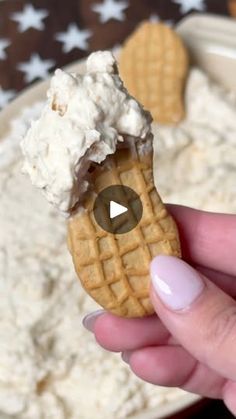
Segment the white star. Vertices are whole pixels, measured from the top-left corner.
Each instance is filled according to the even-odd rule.
[[[29,61],[27,62],[19,63],[16,68],[25,73],[25,77],[24,78],[25,82],[29,83],[35,79],[37,78],[41,78],[42,79],[47,77],[49,69],[55,66],[55,61],[51,60],[42,60],[40,56],[36,53],[32,54]]]
[[[68,27],[66,32],[56,34],[55,39],[58,41],[63,43],[63,48],[62,48],[64,53],[68,53],[70,51],[74,48],[78,48],[79,49],[84,50],[88,49],[88,44],[87,39],[91,37],[92,33],[90,30],[83,30],[79,29],[77,25],[73,23],[68,26]]]
[[[204,3],[204,0],[171,0],[175,3],[180,5],[180,10],[183,14],[188,12],[193,9],[196,10],[202,11],[205,10],[206,7]]]
[[[112,19],[123,21],[125,20],[124,10],[129,6],[129,2],[127,1],[126,1],[104,0],[103,3],[93,5],[91,9],[100,15],[100,23],[104,23]]]
[[[5,39],[0,39],[0,60],[4,60],[6,57],[7,56],[5,51],[4,50],[12,43],[9,40]]]
[[[0,109],[4,108],[4,107],[15,95],[15,91],[13,90],[3,90],[1,86],[0,87]]]
[[[44,9],[36,9],[30,4],[26,4],[22,12],[16,12],[11,15],[11,19],[19,23],[19,32],[23,32],[30,28],[33,28],[38,30],[42,30],[45,28],[45,24],[41,21],[44,19],[50,14]]]

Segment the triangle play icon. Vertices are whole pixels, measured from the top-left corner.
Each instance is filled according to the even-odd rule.
[[[112,219],[128,211],[127,207],[121,205],[114,201],[110,201],[110,212],[109,210],[110,215],[110,219]]]

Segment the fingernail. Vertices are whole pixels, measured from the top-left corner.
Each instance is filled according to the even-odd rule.
[[[132,353],[132,351],[127,351],[129,350],[122,352],[121,355],[122,360],[126,363],[129,364],[129,360]]]
[[[94,325],[97,318],[101,315],[105,313],[105,311],[101,309],[100,309],[91,313],[90,313],[83,318],[82,323],[85,328],[90,331],[93,332],[94,328]]]
[[[153,260],[150,268],[152,284],[159,297],[166,306],[173,310],[181,310],[189,308],[202,292],[204,288],[204,283],[200,275],[189,265],[182,260],[176,257],[160,255]]]

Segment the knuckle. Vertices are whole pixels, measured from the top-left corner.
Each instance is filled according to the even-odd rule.
[[[236,305],[231,305],[219,311],[215,317],[212,320],[207,332],[207,336],[206,337],[207,341],[213,343],[212,348],[214,351],[218,351],[230,340],[236,337]]]

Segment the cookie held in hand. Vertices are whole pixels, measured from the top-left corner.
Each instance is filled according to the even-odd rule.
[[[88,192],[84,204],[84,209],[69,218],[68,239],[69,247],[77,274],[86,292],[105,309],[117,315],[125,317],[141,317],[152,314],[154,311],[149,296],[149,289],[150,283],[149,268],[150,262],[155,255],[162,254],[180,256],[181,252],[177,228],[173,219],[168,213],[157,192],[154,185],[153,172],[152,147],[146,147],[147,152],[144,153],[136,138],[129,143],[125,142],[127,147],[116,150],[114,155],[108,156],[106,160],[95,168],[91,175],[92,190]],[[94,216],[93,208],[96,195],[112,184],[115,185],[119,184],[133,188],[142,201],[143,209],[142,218],[135,228],[125,234],[114,234],[106,232],[98,225]]]

